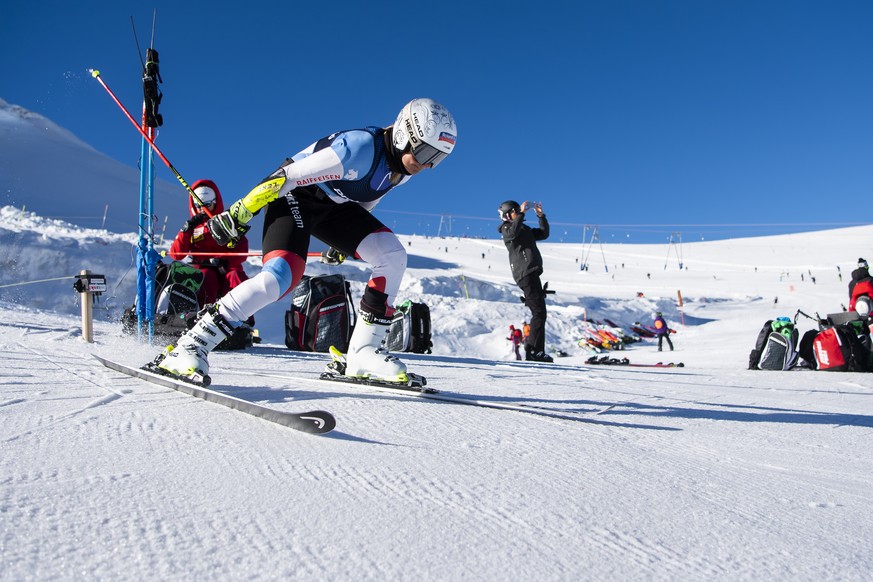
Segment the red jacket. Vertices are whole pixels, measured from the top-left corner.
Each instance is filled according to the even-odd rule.
[[[873,279],[861,279],[853,288],[852,294],[849,305],[849,311],[854,311],[858,299],[863,296],[868,296],[873,298]]]
[[[198,255],[192,256],[193,264],[197,265],[208,262],[210,258],[220,258],[227,265],[226,269],[241,269],[247,257],[242,255],[220,256],[220,253],[246,253],[249,249],[247,240],[244,236],[232,250],[219,245],[213,240],[205,221],[178,233],[168,253],[173,260],[182,260],[191,253],[208,253],[208,255]],[[200,186],[208,186],[216,192],[216,204],[213,214],[217,215],[225,210],[220,192],[215,183],[210,180],[198,180],[191,187],[192,191]],[[189,212],[192,218],[199,214],[203,214],[199,218],[207,218],[201,209],[195,208],[193,198],[189,196]]]

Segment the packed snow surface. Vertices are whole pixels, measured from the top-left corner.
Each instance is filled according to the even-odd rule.
[[[217,352],[210,356],[215,390],[285,411],[328,410],[337,417],[337,429],[324,437],[308,435],[109,370],[90,357],[96,354],[138,367],[162,347],[123,333],[116,319],[133,298],[132,236],[79,228],[6,206],[0,213],[0,344],[4,360],[0,385],[0,580],[644,580],[868,580],[873,567],[873,375],[854,373],[748,371],[748,353],[766,319],[837,312],[847,303],[847,279],[858,257],[869,255],[872,227],[784,236],[672,245],[541,244],[550,284],[548,342],[555,364],[516,363],[509,353],[508,325],[520,325],[527,313],[509,276],[506,250],[499,240],[401,237],[411,257],[399,299],[423,301],[431,307],[435,347],[432,355],[402,354],[408,366],[444,393],[503,403],[519,403],[564,411],[566,419],[430,401],[317,380],[327,355],[291,352],[283,344],[284,303],[256,314],[263,343],[243,352]],[[684,362],[684,368],[595,366],[577,345],[582,319],[651,323],[654,311],[663,311],[674,330],[675,352],[659,352],[651,339],[612,354],[635,363]],[[96,303],[94,343],[84,342],[72,276],[84,269],[106,275],[110,288]],[[351,261],[335,269],[313,262],[308,272],[342,272],[360,293],[367,267]],[[814,328],[813,320],[798,316],[800,332]],[[253,275],[260,266],[254,258],[245,267]]]

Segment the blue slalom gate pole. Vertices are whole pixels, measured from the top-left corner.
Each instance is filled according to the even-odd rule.
[[[137,252],[137,307],[138,335],[139,341],[143,341],[144,332],[147,332],[148,343],[153,344],[154,334],[155,290],[155,276],[157,263],[161,257],[154,249],[154,223],[152,219],[154,208],[153,196],[155,171],[153,153],[150,142],[154,141],[152,128],[144,128],[149,134],[150,140],[142,139],[140,188],[139,229],[139,237]]]

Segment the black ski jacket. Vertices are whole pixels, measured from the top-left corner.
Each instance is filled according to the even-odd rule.
[[[851,280],[848,286],[850,300],[853,294],[853,290],[856,284],[861,281],[871,278],[869,271],[867,267],[860,267],[852,271],[851,276]]]
[[[531,228],[523,223],[525,214],[518,214],[513,221],[502,223],[498,229],[509,252],[510,265],[513,278],[517,283],[522,279],[530,275],[539,275],[543,273],[543,263],[541,255],[535,242],[547,239],[549,235],[549,225],[545,215],[538,217],[539,223],[539,228]]]

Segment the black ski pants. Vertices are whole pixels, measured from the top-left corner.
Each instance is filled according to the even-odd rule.
[[[670,335],[669,331],[665,332],[666,333],[658,335],[658,350],[661,351],[662,347],[663,340],[666,339],[667,343],[671,352],[674,348],[671,340],[669,336]]]
[[[544,293],[539,275],[530,275],[519,280],[518,285],[524,294],[525,304],[531,312],[530,327],[530,333],[526,341],[525,352],[545,352],[545,325],[547,314]]]

